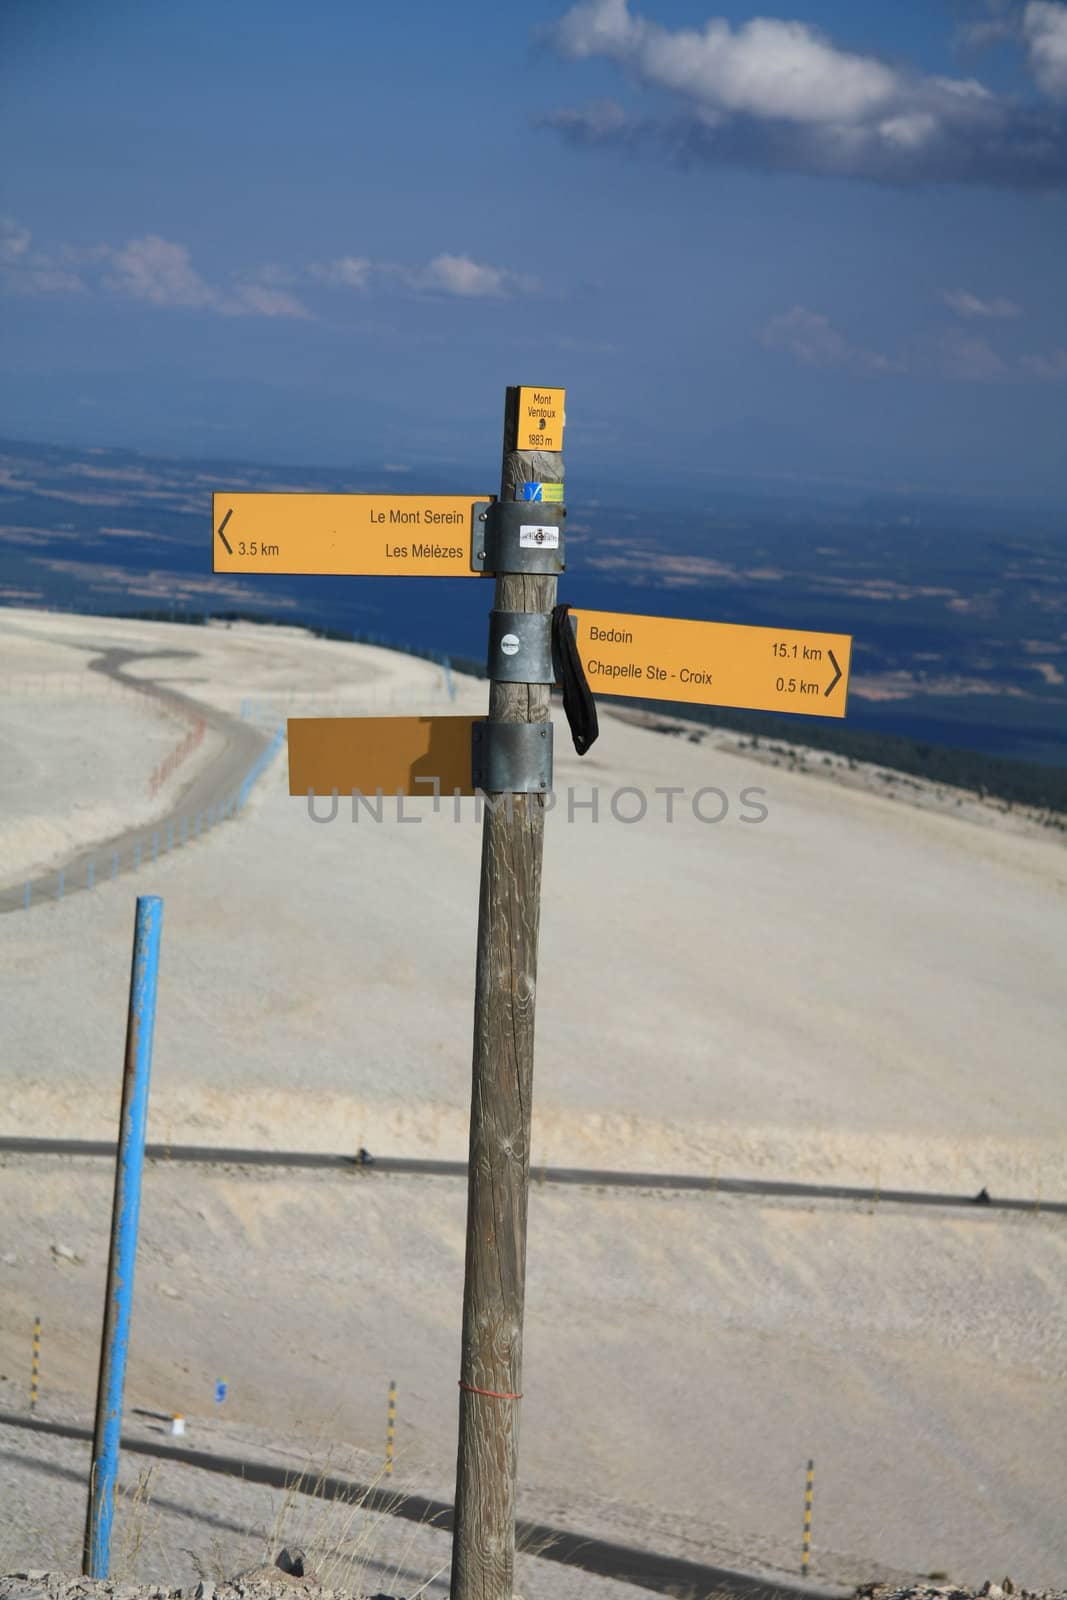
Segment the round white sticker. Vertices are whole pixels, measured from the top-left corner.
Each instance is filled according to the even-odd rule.
[[[520,646],[520,642],[517,636],[511,633],[507,633],[501,638],[500,647],[504,654],[512,656],[518,652]]]

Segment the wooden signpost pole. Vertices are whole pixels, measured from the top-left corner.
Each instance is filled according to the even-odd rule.
[[[420,794],[420,784],[435,782],[435,794],[486,792],[477,947],[466,1251],[451,1600],[511,1600],[514,1568],[516,1467],[521,1387],[536,979],[544,816],[551,783],[551,618],[563,559],[563,389],[508,388],[500,497],[494,505],[485,496],[309,495],[216,491],[213,502],[214,571],[496,578],[489,644],[489,717],[289,719],[289,793],[308,797],[342,792]],[[580,666],[564,650],[567,687],[631,696],[844,718],[853,643],[846,635],[579,610],[568,613]],[[576,750],[587,747],[580,693],[570,702]]]
[[[521,1382],[537,951],[545,800],[540,793],[489,794],[484,813],[476,975],[466,1254],[451,1600],[510,1600],[513,1582],[517,1453]],[[520,450],[520,390],[507,389],[500,501],[523,500],[527,483],[563,484],[563,457],[556,451]],[[504,723],[544,723],[549,721],[550,685],[491,681],[489,721]],[[497,572],[494,603],[495,611],[550,613],[556,601],[556,575]]]

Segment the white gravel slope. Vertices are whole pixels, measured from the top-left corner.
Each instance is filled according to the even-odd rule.
[[[521,1513],[541,1521],[743,1570],[795,1571],[807,1457],[816,1459],[816,1575],[839,1583],[937,1569],[976,1583],[997,1570],[1034,1587],[1054,1582],[1067,1563],[1059,1466],[1067,1424],[1063,1284],[1067,1279],[1067,1233],[1061,1220],[976,1210],[961,1217],[864,1207],[533,1187],[531,1198],[521,1440]],[[466,1189],[456,1180],[154,1168],[146,1176],[127,1405],[188,1416],[188,1442],[226,1448],[211,1431],[215,1378],[228,1379],[227,1423],[265,1430],[275,1444],[325,1457],[343,1442],[382,1460],[388,1380],[398,1381],[398,1484],[447,1499],[453,1486]],[[0,1264],[0,1372],[26,1371],[33,1314],[42,1313],[42,1415],[62,1414],[66,1396],[91,1396],[106,1262],[111,1173],[104,1162],[7,1158],[0,1170],[0,1213],[11,1222],[15,1264]],[[25,1382],[0,1390],[0,1406],[24,1406]]]
[[[1067,1084],[1062,1071],[1067,854],[1056,839],[977,825],[684,739],[604,716],[600,742],[579,762],[557,717],[557,807],[547,821],[532,1162],[697,1171],[1067,1199]],[[1003,1570],[1031,1586],[1055,1581],[1067,1563],[1060,1488],[1067,1356],[1063,1221],[1038,1215],[907,1215],[884,1207],[808,1210],[695,1196],[674,1200],[533,1190],[522,1466],[529,1513],[734,1564],[795,1565],[805,1458],[818,1458],[816,1540],[825,1577],[942,1568],[974,1582]],[[149,1139],[465,1157],[480,830],[472,814],[408,803],[420,822],[309,819],[304,801],[289,799],[283,758],[270,769],[239,818],[130,878],[0,919],[0,1132],[114,1137],[135,892],[161,893],[165,905]],[[238,1420],[376,1446],[389,1376],[398,1377],[412,1463],[450,1492],[463,1232],[462,1184],[154,1173],[150,1174],[131,1383],[135,1403],[197,1411],[219,1372],[233,1379]],[[92,1391],[108,1200],[107,1169],[8,1161],[0,1178],[0,1330],[3,1371],[24,1363],[34,1311],[46,1315],[49,1382],[82,1403]],[[301,710],[480,711],[486,687],[460,679],[454,704],[435,665],[276,632],[114,624],[106,638],[193,649],[175,685],[233,710],[299,684]],[[712,784],[724,791],[729,814],[715,826],[693,816],[692,794]],[[622,787],[648,795],[647,818],[628,827],[611,814]],[[764,789],[765,822],[741,822],[742,790]],[[86,1267],[50,1266],[54,1242],[75,1245]],[[86,619],[34,619],[68,642]],[[568,787],[601,807],[568,815]],[[664,786],[682,788],[668,822]]]
[[[15,882],[45,869],[62,866],[65,857],[128,826],[148,825],[165,812],[192,777],[217,753],[222,741],[210,730],[154,791],[151,780],[164,761],[190,735],[191,723],[151,698],[87,670],[93,640],[103,646],[116,641],[79,618],[80,629],[69,629],[74,619],[0,609],[0,884]]]
[[[580,762],[558,726],[557,807],[547,822],[539,989],[534,1161],[710,1171],[1067,1197],[1067,1080],[1062,1073],[1067,854],[1059,843],[974,826],[606,718],[599,744]],[[305,802],[288,797],[285,763],[277,760],[238,822],[112,886],[2,919],[0,935],[17,988],[5,1051],[6,1129],[101,1136],[109,1130],[123,1028],[133,887],[165,896],[165,929],[152,1116],[155,1137],[465,1155],[479,832],[469,800],[460,823],[428,800],[408,803],[416,825],[341,812],[330,826],[310,821]],[[394,688],[407,670],[411,708],[432,709],[441,669],[393,657]],[[696,820],[690,798],[707,784],[722,788],[731,809],[718,826]],[[647,819],[627,827],[612,816],[611,799],[626,785],[648,794]],[[359,649],[312,642],[327,679]],[[743,790],[764,790],[765,822],[741,822]],[[597,785],[601,817],[568,809],[568,787],[584,802]],[[484,703],[484,686],[464,682],[456,711]],[[282,647],[301,657],[303,640],[270,640],[272,674]],[[258,692],[228,667],[228,696]],[[668,823],[662,786],[684,788]]]

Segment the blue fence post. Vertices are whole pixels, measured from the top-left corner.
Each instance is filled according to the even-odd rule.
[[[112,864],[112,879],[116,878],[118,874],[118,850],[113,851]]]
[[[110,1546],[120,1442],[126,1360],[132,1303],[156,1001],[156,994],[163,901],[158,896],[137,897],[112,1224],[82,1570],[85,1575],[103,1579],[109,1576]]]
[[[88,888],[91,889],[94,887],[95,875],[95,864],[93,860],[90,860],[88,867]]]

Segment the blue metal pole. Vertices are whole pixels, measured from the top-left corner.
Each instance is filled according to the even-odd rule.
[[[137,901],[126,1040],[119,1140],[90,1481],[83,1554],[83,1574],[107,1579],[120,1441],[126,1361],[132,1303],[156,1001],[156,994],[163,902],[159,896],[138,896]]]

